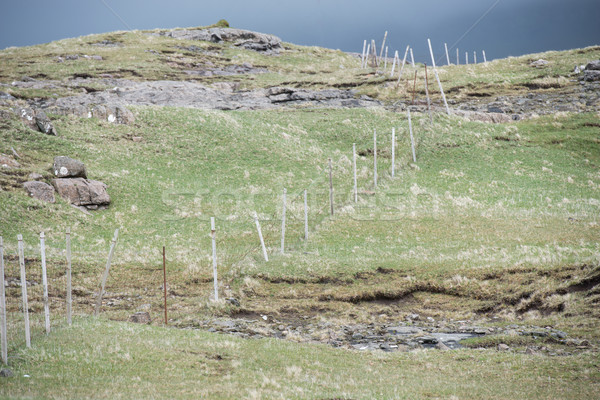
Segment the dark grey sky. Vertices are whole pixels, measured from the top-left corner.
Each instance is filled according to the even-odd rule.
[[[600,0],[371,0],[223,0],[215,1],[181,0],[0,0],[0,49],[10,46],[22,46],[43,43],[63,38],[127,29],[125,24],[134,29],[185,27],[211,24],[224,17],[235,27],[275,34],[288,42],[361,52],[363,39],[374,39],[380,44],[385,30],[389,30],[388,41],[391,53],[397,49],[401,53],[408,43],[415,49],[415,59],[425,61],[427,56],[427,37],[431,38],[438,57],[443,51],[443,42],[453,45],[494,3],[498,2],[491,12],[457,44],[463,61],[464,51],[485,50],[489,59],[549,50],[559,50],[600,44]],[[115,16],[104,3],[111,7],[125,23]]]

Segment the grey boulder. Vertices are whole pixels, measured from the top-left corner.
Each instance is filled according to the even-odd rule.
[[[54,158],[54,163],[53,167],[54,175],[59,178],[74,177],[72,178],[78,177],[87,178],[87,175],[85,165],[81,161],[64,156],[58,156]]]
[[[107,206],[110,202],[110,197],[107,192],[107,185],[99,181],[91,180],[80,178],[67,178],[65,179],[54,179],[52,183],[59,195],[75,206],[83,206],[90,209],[96,209],[100,206]]]
[[[38,110],[30,108],[20,108],[17,112],[24,123],[30,128],[34,130],[42,132],[46,134],[56,136],[57,133],[49,118],[47,116],[42,110]]]
[[[55,203],[55,192],[54,188],[50,185],[44,182],[36,181],[28,181],[23,184],[26,191],[31,197],[50,203]]]
[[[592,61],[586,65],[585,70],[589,71],[591,70],[600,71],[600,60],[596,60]]]

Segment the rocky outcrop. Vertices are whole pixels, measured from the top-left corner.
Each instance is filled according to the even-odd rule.
[[[460,116],[471,121],[475,121],[493,123],[503,123],[512,122],[514,118],[510,115],[501,113],[493,112],[481,112],[473,111],[457,110],[453,110],[452,114]]]
[[[43,110],[26,107],[17,110],[17,112],[22,121],[30,128],[34,130],[39,131],[46,134],[56,136],[56,131],[50,120],[47,116]]]
[[[587,64],[585,68],[583,76],[583,80],[587,82],[591,82],[600,81],[600,60],[596,60]]]
[[[216,43],[225,42],[231,42],[234,46],[269,54],[278,54],[283,47],[280,39],[273,35],[266,34],[245,30],[230,28],[210,28],[208,29],[188,29],[174,30],[163,33],[163,35],[175,38],[187,40],[198,40]]]
[[[23,185],[27,193],[32,197],[46,202],[53,203],[55,202],[54,188],[50,185],[44,182],[36,181],[27,181]]]
[[[87,178],[87,174],[85,166],[81,161],[77,160],[64,156],[58,156],[54,158],[54,162],[53,167],[54,175],[59,178],[74,178],[78,177]]]
[[[115,110],[114,118],[118,122],[120,117],[125,122],[117,108],[125,109],[126,105],[153,105],[210,109],[229,110],[240,109],[244,110],[267,109],[289,106],[336,107],[365,107],[380,106],[381,103],[366,96],[358,97],[355,91],[331,89],[321,90],[310,90],[285,87],[278,87],[245,91],[234,91],[236,85],[225,83],[220,86],[218,82],[209,87],[198,83],[185,81],[159,81],[137,82],[125,80],[112,80],[116,85],[115,89],[62,98],[45,105],[55,113],[70,113],[81,115],[90,109],[100,109],[101,105],[108,109]],[[109,121],[114,120],[109,117]]]
[[[18,168],[22,165],[15,160],[11,157],[4,154],[0,154],[0,167],[10,169],[14,168]]]
[[[54,179],[52,183],[59,195],[75,206],[82,206],[92,210],[105,207],[110,204],[110,198],[107,192],[107,185],[99,181],[85,179],[83,178],[64,178],[62,179]]]

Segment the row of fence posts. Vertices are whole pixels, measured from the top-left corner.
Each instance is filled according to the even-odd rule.
[[[4,246],[3,239],[0,235],[0,327],[1,341],[0,339],[2,361],[7,364],[8,339],[7,338],[7,316],[5,282],[4,251]],[[31,338],[26,274],[23,237],[17,234],[20,277],[20,282],[22,297],[22,305],[25,329],[25,341],[27,347],[31,347]],[[42,276],[43,294],[44,320],[45,331],[48,335],[51,330],[46,256],[45,236],[44,232],[40,232],[40,249]],[[72,325],[72,269],[71,246],[71,233],[69,228],[66,229],[66,257],[67,261],[66,278],[66,302],[67,324]],[[102,278],[102,283],[100,292],[98,293],[96,307],[96,315],[98,314],[111,262],[116,244],[118,233],[117,228],[112,242],[104,274]]]
[[[0,324],[2,361],[7,365],[7,318],[4,281],[5,277],[3,239],[0,235]],[[23,310],[25,329],[26,346],[31,348],[31,341],[24,251],[23,238],[21,234],[17,235]],[[40,245],[42,276],[45,329],[47,335],[51,332],[46,262],[45,235],[42,231],[40,235]],[[66,234],[66,257],[67,261],[66,280],[66,298],[67,320],[68,325],[72,325],[72,284],[71,231],[67,227]],[[100,289],[96,298],[95,315],[99,314],[106,285],[120,230],[116,229],[110,245],[109,253],[101,280]],[[214,293],[214,300],[219,301],[218,286],[216,235],[215,217],[210,218],[210,228],[212,247],[212,261]],[[287,189],[283,188],[282,209],[281,242],[280,253],[285,255],[285,241]],[[356,143],[352,144],[353,197],[354,203],[358,202],[357,160]],[[330,215],[334,216],[334,193],[332,159],[328,158],[329,193]],[[162,249],[163,267],[164,311],[165,324],[168,324],[167,311],[166,251],[164,245]],[[253,212],[253,216],[258,234],[264,259],[267,263],[269,259],[257,212]],[[304,240],[308,240],[309,233],[308,220],[308,192],[305,188],[303,192],[304,208]],[[377,130],[373,131],[373,153],[374,157],[373,172],[373,185],[377,188]],[[395,178],[396,138],[396,130],[392,128],[391,159],[391,176]],[[416,163],[415,145],[410,109],[407,112],[412,159]]]
[[[371,65],[377,68],[381,65],[382,57],[384,66],[383,71],[387,70],[388,48],[385,44],[387,39],[388,31],[385,32],[379,55],[377,55],[376,42],[372,39],[368,44],[366,38],[363,42],[363,45],[361,59],[361,68],[366,68],[369,64],[369,60],[371,60]],[[415,68],[413,49],[408,45],[406,49],[402,63],[402,70],[403,68],[408,54],[410,53],[412,67]],[[396,49],[394,56],[392,67],[392,71],[390,76],[393,76],[394,68],[397,61],[399,65],[399,55]],[[449,51],[447,43],[444,43],[444,46],[447,65],[452,65],[450,61]],[[457,46],[456,51],[456,65],[460,65],[459,49]],[[469,65],[469,52],[465,51],[465,64]],[[477,51],[473,51],[473,64],[477,64]],[[487,64],[487,59],[485,50],[482,50],[483,63]]]
[[[363,43],[363,49],[361,59],[361,68],[367,68],[370,58],[372,61],[372,65],[377,68],[379,67],[388,32],[386,30],[379,56],[377,56],[376,49],[376,45],[374,40],[368,45],[365,39]],[[412,67],[416,69],[414,59],[413,50],[410,45],[407,45],[401,65],[398,51],[395,51],[394,57],[391,68],[390,77],[393,77],[397,63],[400,69],[398,75],[398,79],[395,87],[399,87],[408,55],[410,53]],[[437,69],[430,39],[427,39],[430,53],[432,66],[434,70],[434,74],[439,88],[446,112],[449,116],[450,112]],[[448,45],[444,43],[447,65],[451,65],[448,50]],[[428,81],[426,75],[426,92],[428,103],[428,108],[430,107],[430,103],[428,89]],[[387,46],[385,49],[384,72],[387,68]],[[465,63],[469,65],[468,52],[465,52]],[[473,55],[474,63],[477,64],[477,54],[474,50]],[[487,59],[484,49],[482,53],[484,61],[487,65]],[[459,52],[457,47],[457,66],[459,63]],[[415,70],[415,88],[417,75]],[[415,90],[413,88],[413,102]],[[425,63],[425,70],[427,66]]]

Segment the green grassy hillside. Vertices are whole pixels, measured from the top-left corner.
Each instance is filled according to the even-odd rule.
[[[596,390],[598,374],[600,243],[600,128],[598,112],[562,113],[505,124],[489,124],[436,113],[432,124],[427,114],[412,113],[418,160],[412,163],[407,116],[391,107],[360,109],[326,109],[304,108],[249,111],[221,111],[184,108],[130,106],[136,118],[134,125],[116,125],[102,120],[50,114],[59,136],[48,136],[25,127],[16,116],[0,119],[0,154],[19,153],[21,168],[0,170],[0,234],[4,239],[7,279],[19,280],[16,234],[24,234],[28,279],[41,282],[39,232],[46,232],[51,310],[57,329],[47,338],[41,335],[42,285],[29,288],[34,322],[34,350],[24,349],[19,286],[8,286],[10,366],[19,377],[0,382],[0,394],[10,397],[78,397],[165,398],[177,393],[178,397],[397,398],[589,398]],[[206,63],[225,65],[249,62],[271,72],[230,78],[248,89],[277,85],[310,88],[352,88],[386,102],[405,101],[409,94],[404,84],[398,89],[382,86],[389,79],[359,68],[359,60],[341,52],[286,44],[280,56],[268,56],[222,44],[184,41],[138,32],[118,32],[0,51],[0,81],[6,83],[27,76],[64,82],[75,74],[110,74],[135,80],[188,79],[181,64]],[[498,353],[492,349],[463,349],[457,352],[363,353],[267,339],[250,341],[207,333],[128,325],[108,320],[124,321],[141,306],[149,304],[154,326],[162,323],[162,245],[167,248],[170,324],[187,328],[202,318],[270,315],[282,320],[330,321],[340,324],[399,321],[412,312],[444,321],[468,319],[494,327],[516,324],[554,327],[589,343],[576,351],[561,343],[551,345],[573,352],[558,358],[524,353],[527,343],[515,343],[516,352]],[[544,94],[578,87],[569,79],[572,66],[600,56],[598,47],[499,60],[484,65],[444,67],[440,74],[453,103],[478,96],[525,95],[535,83]],[[28,197],[21,185],[33,171],[51,181],[53,157],[68,155],[85,162],[90,178],[106,182],[112,201],[108,209],[85,214],[60,199],[53,205]],[[64,234],[67,227],[73,232],[74,308],[81,317],[71,329],[64,324],[65,257]],[[121,229],[103,308],[106,318],[89,318],[114,229]],[[209,302],[212,283],[210,218],[216,216],[220,297],[236,298],[239,304]],[[75,88],[39,89],[6,86],[0,88],[23,101],[75,94]],[[279,255],[282,189],[287,190],[286,254]],[[263,260],[252,215],[258,211],[271,261]],[[352,143],[357,147],[359,202],[352,197]],[[329,216],[328,159],[332,159],[336,214]],[[309,240],[303,240],[303,189],[309,193]],[[99,54],[104,60],[79,59],[57,64],[55,58],[67,54]],[[373,184],[373,130],[377,130],[378,187]],[[391,176],[391,128],[397,133],[395,178]],[[187,53],[177,47],[195,45],[218,55]],[[541,57],[551,62],[543,71],[528,65]],[[104,39],[119,44],[113,47],[93,46]],[[222,78],[203,77],[197,80],[207,84]],[[169,363],[167,373],[160,372],[165,360]]]

